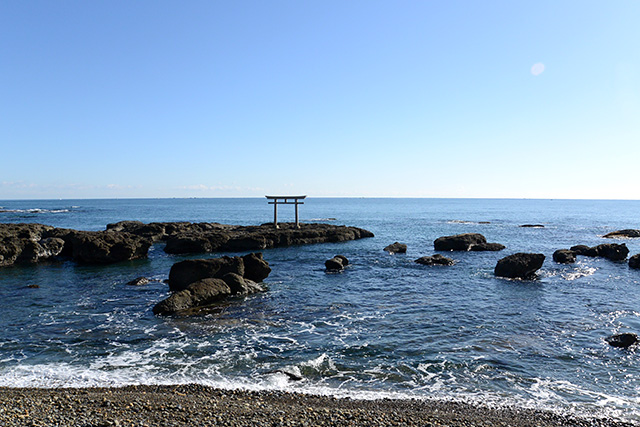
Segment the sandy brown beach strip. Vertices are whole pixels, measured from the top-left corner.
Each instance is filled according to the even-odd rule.
[[[546,426],[628,426],[637,425],[602,419],[585,419],[562,416],[548,412],[507,408],[503,409],[492,409],[450,402],[407,400],[354,400],[271,391],[259,392],[224,390],[198,385],[178,385],[174,386],[130,386],[122,388],[39,389],[27,388],[0,388],[0,425],[7,427],[18,426],[70,426],[77,427],[124,426],[357,426]]]

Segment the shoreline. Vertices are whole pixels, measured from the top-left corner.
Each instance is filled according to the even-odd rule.
[[[50,426],[54,425],[91,427],[104,426],[256,426],[410,426],[487,427],[491,426],[534,427],[569,426],[632,427],[640,424],[602,418],[581,418],[546,411],[511,407],[497,408],[458,402],[435,400],[391,399],[363,400],[277,391],[226,390],[202,385],[143,385],[107,388],[16,388],[0,387],[0,424],[6,427],[19,426]]]

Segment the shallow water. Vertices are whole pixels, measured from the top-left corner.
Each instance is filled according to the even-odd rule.
[[[557,265],[550,259],[554,250],[580,244],[594,245],[609,241],[600,236],[615,229],[640,228],[636,218],[640,201],[614,201],[407,199],[309,199],[300,209],[302,221],[319,221],[357,226],[373,231],[377,237],[358,241],[266,250],[263,254],[273,270],[267,281],[269,292],[227,302],[209,314],[191,318],[159,318],[151,313],[153,305],[168,295],[168,286],[159,281],[167,278],[172,264],[187,257],[164,254],[161,243],[151,248],[149,259],[97,267],[63,263],[1,269],[0,274],[0,386],[103,386],[194,382],[224,387],[271,388],[360,397],[431,397],[535,407],[633,420],[640,420],[640,370],[637,351],[611,348],[603,338],[618,332],[640,332],[640,272],[628,269],[628,264],[581,257],[574,265]],[[0,201],[0,222],[34,222],[86,230],[103,230],[108,223],[129,219],[145,221],[205,221],[248,225],[270,222],[272,211],[264,199],[149,199],[135,200]],[[508,247],[500,252],[450,253],[457,263],[451,267],[425,267],[412,262],[418,257],[433,254],[433,242],[437,237],[474,231]],[[542,252],[548,257],[536,280],[522,281],[495,278],[492,271],[498,259],[515,252]],[[343,273],[327,274],[323,262],[340,252],[352,263]],[[407,255],[388,255],[381,249],[397,240],[408,245]],[[160,280],[140,288],[125,285],[138,275]],[[278,211],[281,221],[293,220],[293,210],[285,206]],[[624,240],[632,254],[640,252],[640,239]],[[293,382],[276,370],[283,370],[303,376],[303,381]],[[543,224],[545,228],[520,228],[520,224]]]

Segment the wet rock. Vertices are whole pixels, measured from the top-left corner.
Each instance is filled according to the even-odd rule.
[[[435,254],[431,256],[425,256],[417,259],[413,262],[423,265],[433,266],[434,265],[444,265],[449,266],[454,264],[454,260],[443,256],[439,254]]]
[[[326,261],[325,260],[325,265],[326,269],[332,271],[336,271],[343,270],[349,263],[347,259],[347,258],[342,255],[337,255],[330,259]]]
[[[504,246],[496,243],[487,243],[486,238],[482,235],[478,233],[468,233],[456,235],[440,237],[434,241],[434,246],[435,250],[440,251],[494,251],[504,249]]]
[[[300,228],[290,223],[280,223],[278,229],[274,228],[272,223],[256,226],[227,226],[219,224],[208,224],[212,226],[206,229],[205,224],[197,224],[199,227],[184,227],[178,232],[166,236],[165,252],[174,254],[211,252],[259,250],[276,247],[282,247],[330,242],[339,242],[359,239],[367,237],[373,237],[373,233],[360,228],[322,224],[300,224]]]
[[[640,237],[640,230],[634,229],[622,229],[624,230],[620,230],[608,233],[603,236],[605,238],[636,238]]]
[[[605,339],[608,344],[614,347],[622,348],[626,348],[638,342],[638,338],[636,334],[630,333],[619,334],[610,336]]]
[[[576,262],[576,257],[577,253],[574,251],[566,249],[558,249],[553,254],[553,260],[558,263],[567,264]]]
[[[47,237],[49,238],[44,238],[38,241],[30,241],[25,244],[17,260],[18,262],[27,263],[35,263],[54,258],[62,253],[65,243],[62,239],[55,237]]]
[[[221,301],[232,294],[228,285],[222,279],[207,278],[192,283],[184,289],[175,293],[168,298],[155,305],[152,312],[157,315],[167,315],[176,314],[195,307],[203,307]]]
[[[106,264],[135,259],[145,258],[152,243],[149,239],[125,232],[121,233],[117,233],[106,231],[95,232],[71,230],[69,233],[59,236],[64,240],[66,246],[70,247],[73,259],[78,262],[92,264]]]
[[[620,261],[625,260],[629,252],[626,244],[603,244],[592,247],[589,247],[585,245],[577,245],[570,248],[570,250],[575,252],[578,255],[593,257],[602,257],[614,261]]]
[[[640,269],[640,254],[636,254],[629,258],[629,267],[633,269]]]
[[[407,249],[407,245],[398,242],[394,242],[393,244],[386,246],[383,250],[387,252],[392,254],[399,253],[406,253]]]
[[[148,278],[144,277],[139,277],[137,278],[132,280],[127,283],[128,286],[142,286],[147,284],[151,282],[150,281]]]
[[[536,271],[542,267],[545,257],[543,254],[533,253],[516,253],[499,260],[494,270],[495,276],[510,278],[522,278],[524,279],[532,277]]]
[[[250,280],[254,282],[261,282],[269,276],[271,269],[268,264],[263,258],[263,253],[251,253],[241,257],[244,265],[244,272],[243,277]]]
[[[242,258],[225,256],[220,258],[187,260],[176,263],[171,268],[169,275],[169,287],[172,292],[178,292],[188,287],[192,283],[207,278],[220,278],[229,273],[235,273],[244,278],[244,262]]]
[[[39,224],[0,224],[0,267],[9,266],[19,263],[34,263],[52,258],[60,254],[64,245],[64,241],[49,238],[47,233],[55,228]]]
[[[497,243],[481,243],[479,244],[475,244],[470,247],[470,251],[499,251],[505,249],[505,246],[501,244]]]
[[[163,315],[176,314],[194,314],[204,307],[223,300],[230,296],[242,296],[264,291],[266,289],[256,282],[266,279],[271,270],[261,253],[253,253],[240,257],[224,257],[211,259],[189,260],[176,263],[172,266],[169,277],[169,284],[172,295],[155,306],[153,310],[154,314]]]
[[[539,224],[524,224],[519,226],[519,227],[524,228],[543,228],[546,226]]]
[[[625,244],[603,244],[595,246],[595,249],[598,255],[599,256],[614,261],[622,261],[626,259],[629,252],[629,250]]]

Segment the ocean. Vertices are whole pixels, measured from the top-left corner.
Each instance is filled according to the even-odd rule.
[[[151,248],[148,259],[103,266],[78,265],[70,261],[0,269],[0,387],[75,387],[197,383],[226,388],[273,389],[356,398],[405,398],[458,400],[494,406],[511,405],[632,421],[640,421],[640,368],[638,349],[614,349],[603,340],[612,333],[640,332],[640,271],[630,269],[626,263],[579,256],[576,264],[562,265],[552,262],[553,251],[579,244],[626,243],[632,255],[640,252],[640,239],[608,240],[601,235],[618,229],[639,228],[640,201],[448,199],[310,198],[300,208],[301,221],[351,225],[372,231],[376,237],[355,241],[263,250],[272,270],[266,281],[268,292],[226,302],[208,314],[189,318],[153,316],[152,307],[170,294],[165,283],[172,265],[182,259],[217,257],[220,253],[185,256],[167,255],[159,242]],[[0,223],[32,222],[83,230],[104,230],[107,224],[123,220],[212,222],[253,225],[272,221],[272,208],[263,197],[243,199],[152,199],[0,201]],[[489,241],[507,245],[501,252],[454,252],[446,254],[457,262],[451,267],[417,265],[413,260],[434,253],[433,242],[437,237],[470,232],[482,233]],[[540,252],[548,257],[535,280],[508,280],[493,276],[497,260],[515,252]],[[323,262],[337,254],[345,255],[352,264],[341,273],[326,273]],[[389,255],[382,248],[396,241],[408,244],[407,254]],[[143,286],[127,286],[127,282],[141,275],[157,280]],[[279,220],[293,221],[293,206],[280,206]],[[522,228],[522,224],[542,224],[544,228]],[[293,382],[283,371],[304,378]]]

